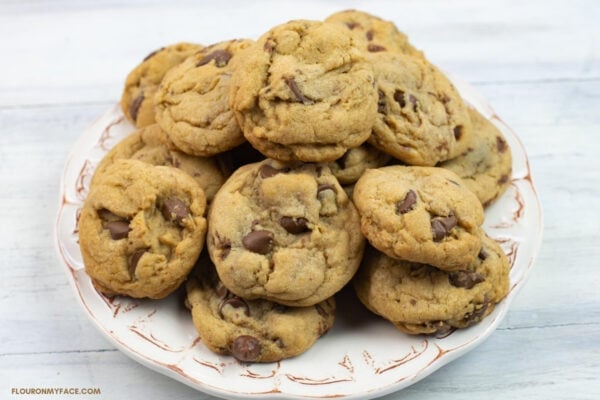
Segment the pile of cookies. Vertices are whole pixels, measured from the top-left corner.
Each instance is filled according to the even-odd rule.
[[[484,207],[503,193],[511,177],[511,151],[498,128],[464,102],[450,81],[391,23],[358,10],[337,12],[323,21],[294,20],[272,28],[255,41],[248,39],[229,40],[208,46],[182,42],[152,52],[128,75],[121,102],[124,115],[138,128],[107,154],[97,167],[79,218],[79,239],[85,267],[96,288],[103,294],[162,299],[186,282],[188,308],[203,342],[209,349],[250,363],[275,361],[301,354],[334,325],[335,295],[351,281],[364,306],[409,334],[442,334],[480,322],[507,293],[509,264],[501,248],[483,232]]]

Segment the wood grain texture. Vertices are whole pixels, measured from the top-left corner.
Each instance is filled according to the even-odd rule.
[[[113,348],[87,319],[55,254],[53,234],[60,178],[68,152],[85,127],[118,99],[125,75],[144,55],[164,44],[185,40],[207,44],[232,37],[256,37],[269,27],[293,18],[321,18],[339,9],[360,8],[394,21],[437,65],[471,83],[488,99],[497,113],[518,134],[528,152],[534,181],[543,204],[545,226],[543,243],[531,275],[498,330],[481,346],[420,382],[384,399],[454,399],[475,398],[498,399],[600,399],[600,218],[597,211],[600,200],[600,28],[600,3],[594,0],[568,1],[515,0],[479,2],[474,0],[442,1],[308,1],[301,7],[294,1],[230,2],[228,8],[217,2],[176,1],[168,3],[148,1],[104,2],[63,0],[55,1],[0,1],[0,130],[0,372],[0,398],[11,398],[12,387],[101,387],[102,394],[90,398],[169,399],[212,398],[143,367]]]

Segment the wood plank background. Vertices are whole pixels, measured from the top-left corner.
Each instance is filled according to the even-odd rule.
[[[125,75],[151,50],[180,40],[206,44],[235,37],[256,38],[269,27],[294,18],[320,19],[340,9],[358,8],[394,21],[439,67],[473,84],[517,133],[528,151],[535,183],[543,204],[545,224],[543,245],[529,279],[499,329],[477,349],[403,391],[389,395],[385,399],[581,399],[600,399],[600,70],[600,2],[596,0],[544,1],[539,0],[449,1],[244,1],[214,2],[184,1],[34,1],[2,0],[0,8],[0,398],[26,398],[10,394],[13,387],[101,387],[101,399],[208,399],[212,398],[145,368],[113,348],[88,320],[75,297],[53,248],[53,226],[57,209],[59,181],[69,149],[86,126],[119,99]]]

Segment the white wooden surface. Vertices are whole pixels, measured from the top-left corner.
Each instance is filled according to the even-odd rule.
[[[391,19],[439,66],[471,83],[488,99],[501,117],[517,132],[527,148],[545,216],[544,242],[530,277],[499,329],[481,346],[422,381],[385,399],[599,399],[600,395],[600,4],[598,0],[412,1],[168,1],[35,1],[1,0],[0,9],[0,399],[45,397],[10,394],[13,387],[100,387],[102,394],[67,398],[130,399],[210,399],[205,395],[141,366],[113,348],[87,319],[55,254],[53,234],[60,176],[70,147],[87,125],[118,99],[125,75],[145,54],[162,45],[185,40],[204,44],[235,37],[256,37],[269,27],[293,18],[322,18],[334,11],[354,7]]]

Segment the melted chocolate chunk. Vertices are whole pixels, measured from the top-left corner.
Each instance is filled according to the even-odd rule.
[[[360,27],[361,25],[360,23],[356,22],[346,22],[346,26],[351,30],[355,29],[356,27]]]
[[[269,231],[265,230],[258,230],[256,231],[252,231],[242,238],[242,242],[243,246],[248,250],[260,254],[266,254],[270,252],[273,246],[273,233]]]
[[[401,90],[396,90],[394,93],[393,97],[394,99],[402,108],[406,106],[405,95],[405,93]]]
[[[482,304],[474,306],[477,308],[470,313],[465,316],[464,321],[469,325],[471,325],[481,320],[488,308],[490,304],[488,299],[486,295],[484,298],[484,302]]]
[[[297,100],[297,101],[302,103],[305,105],[310,105],[314,104],[314,101],[304,95],[298,86],[294,78],[292,77],[290,78],[286,78],[285,81],[286,84],[290,89],[293,93]]]
[[[110,235],[113,240],[118,240],[122,239],[127,238],[129,231],[131,230],[127,221],[119,220],[117,221],[109,221],[104,223],[103,227],[109,230]]]
[[[408,98],[409,102],[413,105],[413,111],[415,112],[417,111],[417,107],[418,101],[416,97],[414,95],[410,94],[409,94]]]
[[[258,339],[252,336],[248,335],[239,335],[232,343],[231,348],[231,352],[234,357],[240,361],[247,362],[251,362],[256,360],[259,356],[261,352],[262,348],[260,343]]]
[[[110,210],[103,208],[99,210],[98,209],[97,213],[99,217],[100,218],[105,221],[123,221],[124,219],[113,213]]]
[[[508,180],[508,175],[502,175],[498,180],[498,184],[505,184]]]
[[[129,274],[131,279],[134,280],[135,278],[135,274],[139,261],[143,255],[146,251],[146,249],[139,249],[132,253],[129,257],[128,261],[129,267]]]
[[[478,258],[482,261],[486,260],[488,256],[488,255],[484,248],[481,248],[480,252],[478,254]]]
[[[367,50],[370,52],[377,52],[386,51],[386,48],[383,46],[371,43],[367,46]]]
[[[276,43],[273,38],[268,38],[265,42],[263,46],[263,48],[266,52],[271,53],[272,53],[276,46]]]
[[[456,126],[453,130],[454,136],[456,140],[460,140],[460,139],[462,136],[462,126],[458,125],[460,126]]]
[[[378,90],[378,96],[377,109],[378,113],[385,114],[387,114],[387,105],[385,95],[383,91],[382,90]]]
[[[259,174],[262,179],[273,177],[279,173],[284,173],[289,171],[289,168],[279,169],[273,167],[267,164],[265,164],[260,167]]]
[[[206,55],[196,63],[197,67],[205,65],[209,63],[214,60],[215,62],[215,66],[221,68],[227,65],[229,61],[232,57],[232,54],[226,50],[221,49],[217,49]]]
[[[237,296],[233,296],[233,297],[228,298],[221,302],[221,304],[219,308],[219,312],[222,318],[223,318],[223,308],[228,305],[231,307],[236,308],[243,308],[244,314],[249,317],[250,313],[250,312],[248,304],[241,298]]]
[[[508,146],[505,140],[499,136],[495,138],[497,139],[496,140],[497,150],[501,153],[505,152],[507,150]]]
[[[299,234],[310,231],[310,229],[307,225],[309,221],[305,218],[301,217],[296,218],[292,217],[285,216],[281,217],[279,222],[282,227],[288,232],[292,234]]]
[[[137,120],[139,109],[144,99],[144,97],[143,93],[141,93],[133,100],[129,108],[129,113],[133,121],[138,121]]]
[[[404,199],[396,203],[396,213],[399,214],[404,214],[412,210],[415,204],[416,204],[417,198],[416,194],[413,190],[409,190]]]
[[[367,40],[370,41],[374,40],[373,39],[374,34],[372,30],[368,30],[370,31],[367,31],[365,35]]]
[[[187,206],[183,201],[178,198],[174,197],[169,197],[163,201],[161,209],[162,214],[166,220],[171,222],[175,222],[180,225],[182,225],[184,220],[190,216],[190,212]]]
[[[473,288],[477,284],[485,281],[485,278],[480,274],[474,271],[462,270],[457,271],[449,272],[449,280],[452,286],[468,289]]]
[[[436,217],[432,218],[431,222],[431,226],[433,235],[433,240],[436,242],[443,240],[457,224],[457,220],[453,213],[446,217]]]

